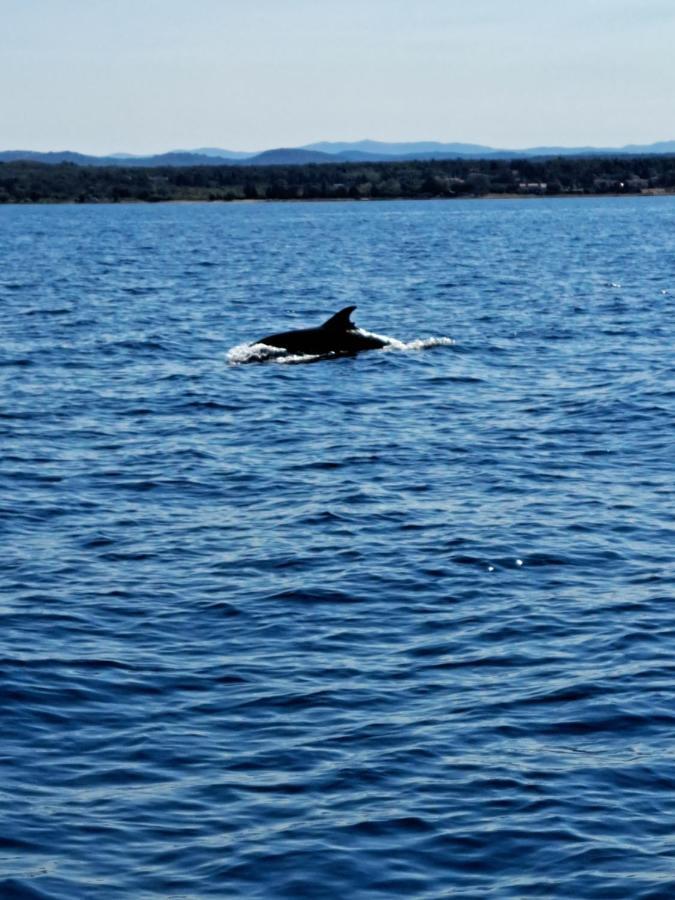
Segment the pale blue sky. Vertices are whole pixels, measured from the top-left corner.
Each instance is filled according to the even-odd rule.
[[[300,145],[314,141],[360,139],[470,141],[504,147],[542,145],[617,145],[675,138],[675,0],[295,0],[0,0],[0,149],[75,149],[85,152],[157,152],[182,147],[217,146],[240,150]]]

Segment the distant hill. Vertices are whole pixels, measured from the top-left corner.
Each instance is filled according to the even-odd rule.
[[[626,154],[634,155],[643,154],[675,154],[675,141],[664,141],[646,145],[633,144],[615,148],[585,146],[581,147],[541,146],[526,148],[495,148],[484,145],[467,143],[413,142],[388,143],[369,140],[362,140],[354,142],[322,142],[306,145],[302,148],[321,152],[334,156],[356,160],[371,159],[385,160],[394,158],[403,159],[495,158],[503,158],[553,156],[572,156]]]
[[[302,165],[309,163],[324,163],[334,161],[334,158],[325,153],[299,148],[282,148],[278,149],[268,150],[247,159],[244,164],[259,165],[291,165],[295,164]]]
[[[81,154],[69,151],[45,152],[12,150],[8,151],[0,151],[0,162],[9,162],[24,160],[53,164],[69,163],[86,166],[111,167],[138,167],[142,168],[172,166],[212,166],[216,164],[238,164],[240,160],[214,157],[189,151],[176,151],[150,156],[134,156],[122,153],[101,157]]]
[[[314,150],[329,154],[358,153],[380,157],[407,156],[422,154],[451,154],[457,156],[490,154],[495,152],[494,148],[478,144],[458,143],[422,142],[412,142],[388,143],[370,140],[362,140],[355,142],[322,142],[306,145],[302,149]]]
[[[187,153],[225,159],[247,159],[256,156],[258,152],[233,151],[220,148],[212,148],[199,148],[188,150],[178,150],[173,152]]]
[[[65,163],[72,163],[80,165],[95,165],[100,164],[99,157],[85,155],[70,151],[46,152],[42,152],[23,150],[0,151],[0,162],[11,162],[19,160],[26,160],[38,162],[58,164]]]
[[[390,143],[367,140],[352,142],[320,142],[297,148],[276,148],[254,153],[213,148],[201,148],[193,150],[176,150],[161,154],[139,156],[121,152],[103,156],[86,155],[71,151],[40,152],[27,150],[14,150],[0,151],[0,162],[23,160],[53,164],[68,163],[83,166],[114,167],[178,167],[228,165],[298,165],[343,162],[377,162],[417,160],[478,159],[498,159],[630,155],[654,155],[675,154],[675,141],[662,141],[647,145],[628,145],[617,148],[543,146],[519,149],[499,149],[477,144],[429,142],[410,142]]]
[[[633,154],[638,153],[671,154],[675,153],[675,141],[662,141],[651,144],[647,148],[639,145],[627,145],[622,148],[622,152]]]

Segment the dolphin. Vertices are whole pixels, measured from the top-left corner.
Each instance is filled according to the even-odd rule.
[[[357,306],[348,306],[335,314],[320,326],[270,335],[260,339],[256,343],[284,349],[296,354],[316,355],[331,354],[351,355],[364,350],[382,348],[388,343],[377,336],[360,331],[351,320],[350,316]]]

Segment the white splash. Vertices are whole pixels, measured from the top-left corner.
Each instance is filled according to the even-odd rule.
[[[253,362],[261,362],[278,359],[279,357],[288,356],[287,352],[282,348],[278,348],[260,343],[253,344],[243,343],[233,347],[227,352],[226,357],[229,364],[234,365]]]
[[[383,352],[401,351],[406,352],[414,352],[429,349],[440,346],[452,346],[456,343],[455,340],[448,337],[432,337],[416,339],[408,342],[404,342],[392,337],[367,331],[363,329],[359,329],[360,333],[383,341],[386,345],[382,349]]]
[[[382,350],[387,351],[393,351],[416,352],[442,346],[452,346],[456,343],[455,340],[448,337],[427,337],[405,342],[394,339],[390,339],[388,345]]]
[[[413,341],[399,341],[398,338],[393,338],[386,334],[378,334],[374,331],[368,331],[364,328],[358,328],[358,332],[366,337],[371,337],[375,338],[379,341],[384,341],[385,346],[381,348],[383,353],[389,353],[396,351],[407,353],[422,350],[429,350],[433,347],[451,347],[456,343],[452,338],[444,337],[438,337],[418,338]]]

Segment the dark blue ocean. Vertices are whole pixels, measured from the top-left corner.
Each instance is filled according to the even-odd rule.
[[[374,898],[673,898],[675,890],[675,197],[500,201],[1,207],[0,214],[0,896],[4,900],[150,900],[154,898]],[[274,331],[313,325],[353,303],[358,326],[397,339],[386,349],[303,365],[286,358],[247,364],[244,345]]]

